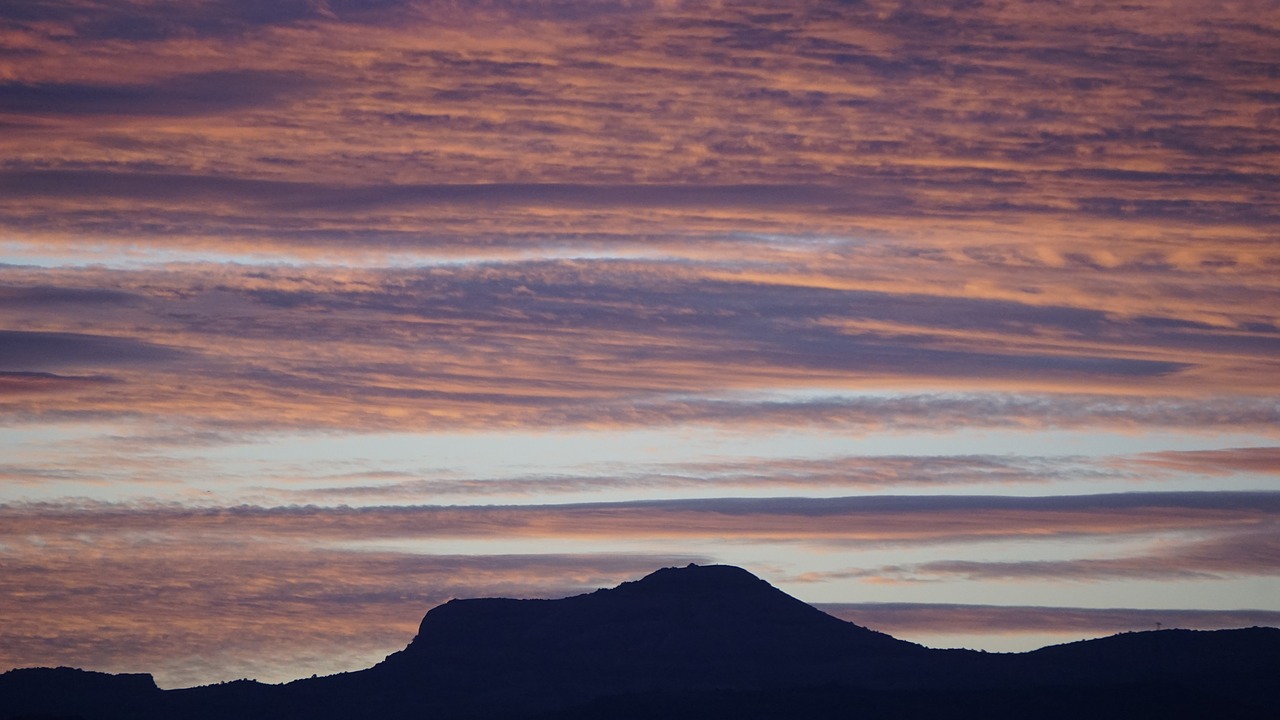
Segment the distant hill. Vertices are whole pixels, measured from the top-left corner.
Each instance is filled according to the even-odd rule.
[[[1011,655],[929,649],[834,618],[782,592],[739,567],[694,565],[665,569],[615,588],[558,600],[469,599],[452,601],[428,611],[413,642],[370,669],[273,686],[249,681],[164,691],[145,675],[108,675],[67,668],[14,670],[0,676],[0,720],[71,718],[94,720],[210,719],[471,718],[563,720],[597,718],[982,718],[1003,717],[1072,718],[1277,718],[1280,710],[1280,630],[1269,628],[1208,632],[1173,630],[1127,634]]]

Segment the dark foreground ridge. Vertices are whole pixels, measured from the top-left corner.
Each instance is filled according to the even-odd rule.
[[[1280,718],[1280,629],[1264,628],[1209,632],[1177,630],[1126,634],[1012,655],[929,649],[834,618],[782,592],[739,567],[692,565],[665,569],[619,587],[559,600],[472,599],[451,601],[428,612],[411,644],[370,669],[278,685],[246,681],[178,690],[160,690],[149,675],[110,675],[66,668],[14,670],[0,675],[0,719],[159,720],[163,718],[328,720],[336,718],[550,720],[657,718],[1023,718]]]

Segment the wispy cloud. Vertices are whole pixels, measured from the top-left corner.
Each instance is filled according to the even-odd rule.
[[[63,375],[46,372],[0,371],[0,396],[6,396],[69,391],[89,385],[113,381],[109,376],[85,376]]]
[[[4,536],[18,538],[31,534],[175,532],[220,535],[229,527],[239,536],[330,542],[390,538],[556,537],[561,538],[687,538],[732,537],[778,540],[944,542],[1006,538],[1044,539],[1084,535],[1143,534],[1177,531],[1221,531],[1270,521],[1280,510],[1280,494],[1265,492],[1169,492],[1039,497],[981,496],[886,496],[830,498],[729,498],[550,505],[320,507],[316,506],[236,507],[133,506],[120,504],[71,505],[31,503],[0,506]]]
[[[993,562],[961,560],[944,560],[909,566],[893,566],[843,573],[849,576],[890,581],[928,581],[959,577],[984,580],[1018,580],[1035,579],[1086,582],[1117,580],[1157,580],[1218,578],[1236,575],[1274,575],[1280,572],[1280,535],[1274,523],[1266,522],[1259,528],[1231,532],[1208,539],[1167,543],[1147,553],[1139,555],[1078,558],[1067,560],[1026,560]]]
[[[1168,451],[1144,454],[1119,460],[1144,467],[1175,472],[1190,472],[1214,475],[1241,473],[1280,474],[1280,447],[1245,447],[1216,450],[1196,450]]]
[[[293,470],[289,481],[308,480],[309,488],[265,485],[260,489],[290,499],[323,503],[341,499],[408,501],[439,496],[529,496],[633,490],[694,490],[723,493],[728,490],[760,489],[782,494],[793,490],[888,492],[917,488],[1040,487],[1092,482],[1131,483],[1174,480],[1178,478],[1236,474],[1268,476],[1277,474],[1277,447],[1261,447],[1200,451],[1178,451],[1107,457],[999,455],[911,456],[853,456],[814,458],[746,458],[694,463],[659,463],[612,468],[605,472],[549,473],[485,477],[464,477],[427,470],[370,471],[334,474],[322,468]]]
[[[949,487],[994,484],[1038,484],[1085,479],[1129,477],[1115,470],[1092,466],[1078,458],[1029,458],[1013,456],[855,456],[817,459],[807,458],[755,458],[680,464],[675,463],[626,468],[600,474],[546,474],[482,478],[420,477],[410,472],[376,472],[313,476],[308,479],[328,485],[304,489],[266,488],[287,497],[318,502],[336,498],[377,498],[390,500],[453,495],[536,495],[646,489],[674,490],[683,489],[722,492],[730,489],[759,488],[777,492],[800,489],[833,490],[891,490],[915,487]],[[333,484],[358,480],[358,484]]]

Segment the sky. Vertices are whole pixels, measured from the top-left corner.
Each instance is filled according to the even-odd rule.
[[[9,0],[0,7],[0,670],[45,664],[153,674],[163,688],[250,677],[272,682],[367,667],[409,643],[425,610],[456,596],[564,597],[691,562],[736,564],[842,618],[930,646],[1012,651],[1126,631],[1280,625],[1280,14],[1275,0],[1055,1],[303,0]]]

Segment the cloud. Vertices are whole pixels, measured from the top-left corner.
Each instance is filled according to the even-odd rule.
[[[124,171],[130,167],[231,180],[350,186],[353,195],[328,215],[321,197],[306,219],[250,204],[222,213],[198,203],[161,210],[140,201],[125,207],[99,195],[68,196],[58,208],[8,208],[3,222],[35,242],[62,231],[93,237],[222,245],[228,233],[279,243],[285,235],[322,244],[340,228],[364,244],[369,236],[465,234],[600,233],[664,242],[757,232],[829,237],[908,237],[936,249],[965,238],[987,245],[999,237],[1071,252],[1142,245],[1144,250],[1204,248],[1206,233],[1227,248],[1265,244],[1277,220],[1265,199],[1276,175],[1264,160],[1277,146],[1261,120],[1277,111],[1265,88],[1267,39],[1275,26],[1244,7],[1086,13],[1056,5],[1025,12],[982,5],[921,13],[874,2],[840,8],[817,2],[780,13],[766,4],[512,3],[282,2],[271,6],[229,1],[166,6],[136,3],[7,7],[16,59],[4,106],[64,121],[16,129],[11,170]],[[574,209],[579,212],[468,214],[441,210],[476,193],[524,208]],[[268,113],[222,113],[224,107],[260,108],[291,99],[287,118]],[[148,122],[99,122],[102,112],[115,119],[171,117],[160,134]],[[307,93],[275,93],[305,75]],[[16,149],[36,143],[48,150],[36,156]],[[373,211],[379,195],[397,212]],[[1180,21],[1151,23],[1161,13]],[[1109,37],[1106,48],[1085,40]]]
[[[11,370],[47,372],[95,357],[129,388],[87,394],[67,402],[27,403],[20,413],[47,418],[141,413],[226,428],[315,427],[430,429],[445,427],[612,426],[683,423],[840,426],[865,428],[1062,427],[1274,427],[1278,413],[1265,374],[1277,341],[1266,331],[1108,316],[1099,310],[917,293],[914,287],[876,290],[807,286],[799,273],[787,285],[722,272],[723,262],[583,259],[434,266],[418,269],[265,268],[199,265],[163,270],[87,270],[57,274],[17,268],[4,271],[12,303],[0,308],[0,323],[28,328],[7,345]]]
[[[1164,471],[1219,475],[1237,473],[1280,474],[1280,447],[1260,447],[1229,448],[1217,450],[1188,450],[1147,453],[1120,460],[1124,463],[1130,463],[1139,467]]]
[[[44,372],[0,371],[0,396],[65,392],[90,387],[102,383],[111,383],[115,380],[109,376],[96,375],[90,376],[71,376]]]
[[[127,199],[143,204],[165,201],[232,200],[244,204],[245,211],[292,213],[367,213],[397,209],[456,207],[701,209],[820,208],[854,201],[856,191],[818,185],[747,184],[729,185],[689,184],[580,184],[556,183],[406,184],[351,185],[111,170],[28,170],[0,172],[0,186],[14,197],[76,199]],[[116,105],[143,114],[155,112],[139,99],[155,95],[167,114],[204,110],[184,103],[183,96],[156,90],[112,90],[97,92],[84,88],[30,90],[17,86],[0,86],[0,99],[9,94],[20,110],[26,103],[34,107],[44,93],[51,109],[61,95],[66,97],[58,112],[113,112],[105,108]],[[249,102],[256,85],[289,84],[272,77],[233,78],[216,74],[212,77],[178,78],[171,82],[210,107],[233,110],[236,102]],[[224,89],[217,94],[203,91],[205,83]],[[114,95],[130,96],[123,102]]]
[[[1280,418],[1280,410],[1272,400],[1237,398],[1204,401],[1173,398],[1120,398],[1109,396],[987,394],[983,395],[939,395],[908,395],[890,398],[834,397],[789,401],[676,400],[663,404],[653,402],[626,406],[600,408],[592,420],[622,426],[687,423],[747,424],[759,427],[781,426],[849,427],[870,430],[942,430],[959,427],[986,427],[1015,429],[1164,427],[1193,429],[1216,423],[1218,428],[1235,427],[1262,431]],[[583,408],[549,414],[555,423],[583,422],[589,419]]]
[[[26,504],[0,505],[0,514],[7,522],[0,535],[19,538],[27,534],[180,532],[188,536],[218,536],[229,527],[239,536],[297,540],[353,541],[386,538],[714,538],[719,537],[830,542],[941,542],[1009,538],[1042,539],[1095,535],[1217,531],[1270,521],[1280,510],[1280,494],[1263,492],[1169,492],[1035,497],[977,496],[886,496],[823,498],[729,498],[550,505],[321,507],[315,506],[256,506],[212,507]]]
[[[1260,447],[1194,451],[1172,451],[1103,457],[1002,455],[875,455],[785,458],[751,457],[705,462],[630,464],[597,472],[547,473],[484,477],[458,477],[432,470],[366,471],[334,474],[328,466],[290,470],[289,482],[304,478],[315,485],[300,489],[266,484],[261,489],[279,498],[325,503],[345,498],[367,502],[377,499],[400,501],[462,495],[480,497],[499,495],[539,496],[607,491],[700,489],[721,494],[744,489],[765,489],[778,494],[802,489],[886,491],[933,487],[969,488],[988,485],[1029,486],[1069,483],[1163,481],[1187,475],[1274,474],[1277,469],[1277,447]]]
[[[1115,580],[1174,580],[1219,578],[1231,576],[1266,575],[1280,574],[1280,531],[1274,523],[1265,523],[1262,529],[1232,532],[1202,540],[1168,544],[1144,555],[1084,558],[1065,560],[1030,560],[999,562],[956,560],[936,561],[903,567],[886,567],[869,571],[855,571],[850,576],[913,581],[926,581],[953,578],[1006,581],[1031,579],[1088,582]]]
[[[131,305],[144,300],[143,296],[109,288],[88,288],[45,286],[24,286],[0,287],[0,302],[9,307],[37,308],[52,305],[62,306],[73,305]]]
[[[233,38],[266,27],[341,16],[348,21],[366,18],[381,11],[406,4],[401,0],[282,0],[265,5],[245,0],[205,0],[201,2],[156,4],[136,1],[105,3],[47,3],[17,0],[0,9],[0,19],[20,26],[59,27],[79,41],[122,41],[140,43],[195,37]]]
[[[1280,612],[1265,610],[1233,610],[1050,607],[914,603],[817,603],[816,607],[837,617],[899,637],[918,635],[980,635],[1034,633],[1058,633],[1074,637],[1151,630],[1157,627],[1208,630],[1258,626],[1280,626]]]
[[[323,503],[338,498],[403,500],[453,495],[536,495],[645,489],[700,489],[721,493],[748,488],[762,488],[777,492],[789,492],[799,488],[889,490],[916,487],[968,486],[986,484],[1037,484],[1092,479],[1128,479],[1130,475],[1088,463],[1085,459],[974,455],[966,456],[860,456],[821,458],[753,458],[693,463],[656,463],[650,466],[631,466],[600,474],[536,474],[511,477],[472,478],[434,477],[432,473],[376,471],[345,474],[318,473],[309,479],[322,483],[353,481],[360,483],[300,489],[264,488],[267,492],[287,498]]]
[[[82,473],[74,470],[43,465],[28,465],[0,464],[0,481],[6,485],[29,484],[34,484],[60,480],[87,481],[92,482],[92,478],[85,477]]]
[[[40,372],[47,368],[63,368],[67,367],[90,368],[118,365],[163,363],[184,357],[188,354],[180,350],[126,338],[74,333],[59,333],[28,331],[0,330],[0,368],[11,371]]]
[[[240,111],[253,107],[277,103],[285,96],[296,94],[307,87],[306,76],[296,73],[245,70],[241,71],[222,71],[177,75],[143,85],[121,85],[65,83],[28,84],[13,82],[0,84],[0,102],[7,113],[19,115],[122,115],[155,117],[200,115]],[[27,175],[17,184],[41,185],[37,176]],[[75,185],[71,178],[64,175],[61,179]]]

